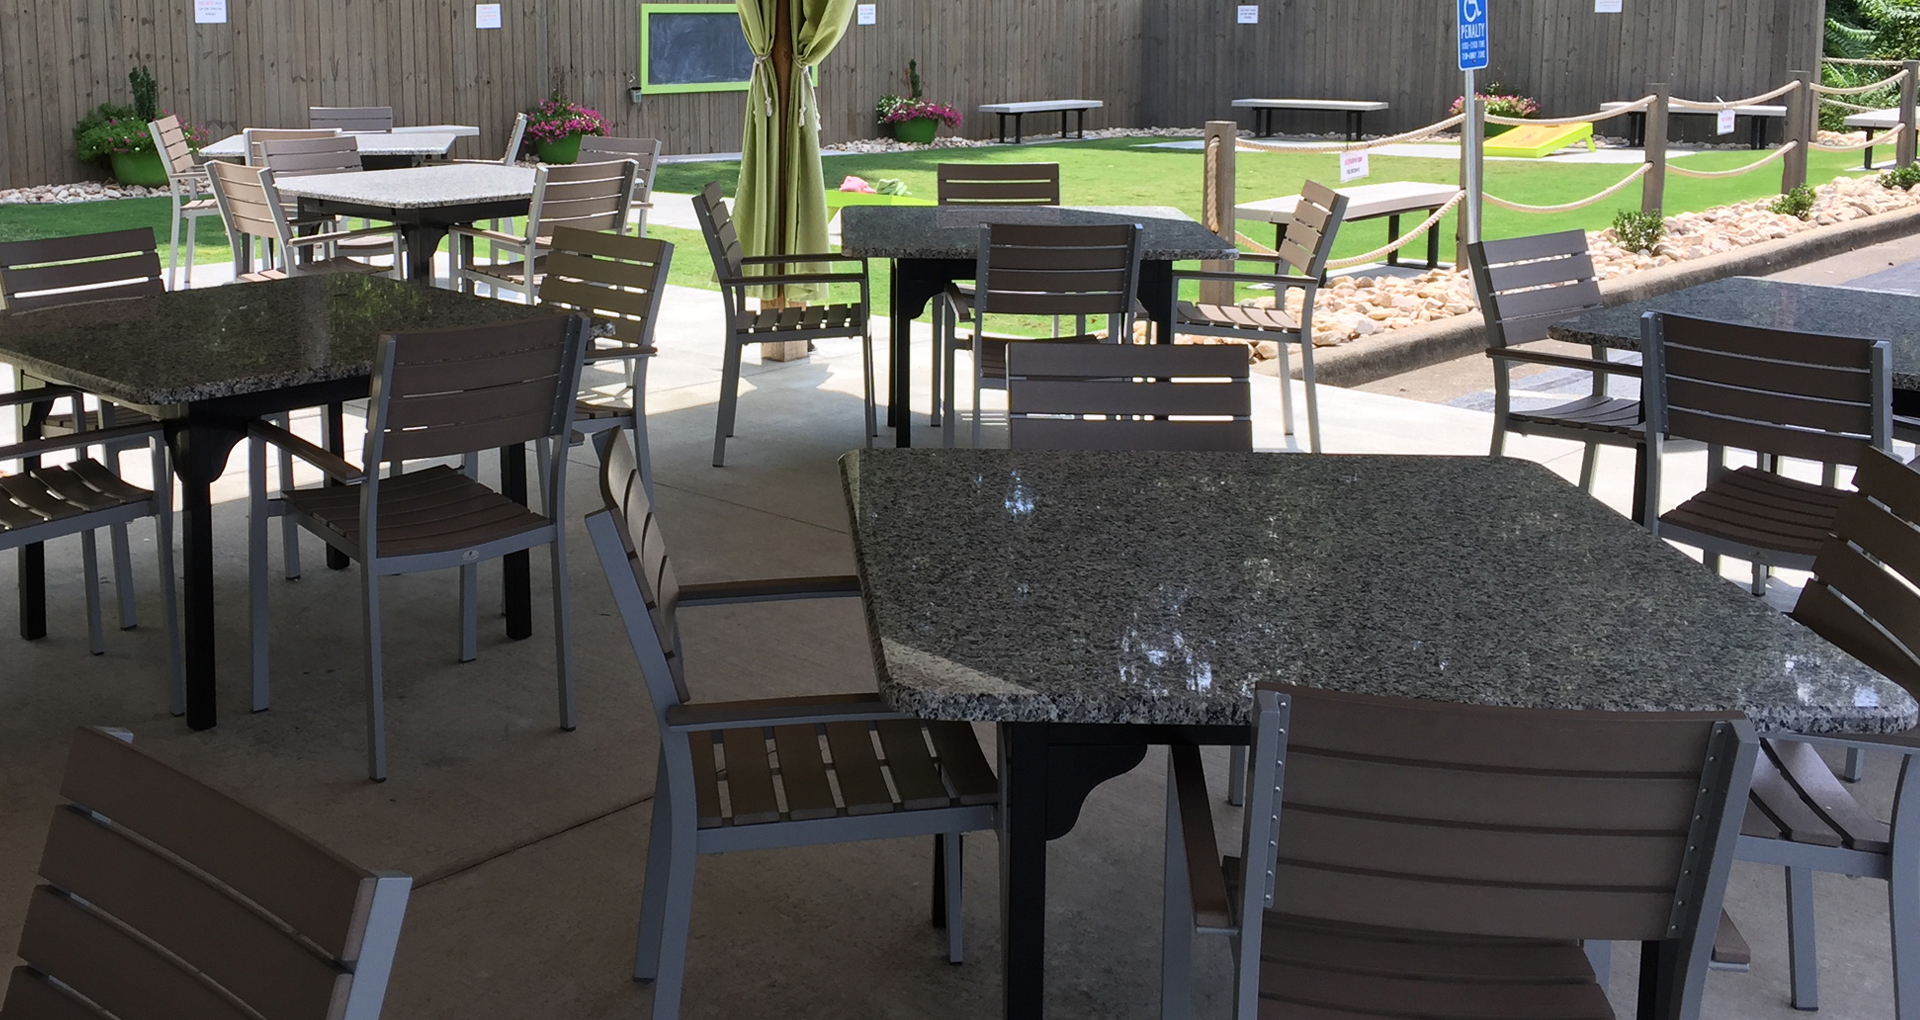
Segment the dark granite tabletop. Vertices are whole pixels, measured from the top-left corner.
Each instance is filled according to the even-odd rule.
[[[1920,390],[1920,296],[1874,289],[1793,283],[1735,276],[1644,300],[1595,311],[1552,325],[1550,335],[1555,339],[1584,344],[1599,343],[1614,349],[1639,350],[1641,315],[1650,310],[1773,328],[1890,341],[1894,390]]]
[[[35,376],[74,385],[125,404],[162,407],[371,374],[376,341],[382,332],[511,320],[548,313],[526,307],[378,277],[355,274],[333,274],[172,292],[160,296],[94,302],[30,311],[0,311],[0,361],[22,367]]]
[[[1198,724],[1246,722],[1249,686],[1260,679],[1349,691],[1494,705],[1619,710],[1744,710],[1761,729],[1884,733],[1914,726],[1917,707],[1903,690],[1536,464],[1509,458],[859,449],[841,459],[881,694],[892,707],[929,717],[972,720]]]
[[[1148,260],[1232,259],[1238,256],[1235,248],[1176,208],[1151,206],[1072,207],[1068,206],[851,206],[841,213],[842,254],[878,258],[977,258],[979,227],[986,223],[1085,225],[1137,222],[1143,225],[1142,258]]]

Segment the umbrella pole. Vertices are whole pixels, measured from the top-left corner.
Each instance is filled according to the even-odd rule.
[[[770,56],[776,88],[775,98],[777,143],[776,167],[778,228],[773,238],[775,255],[789,253],[787,229],[791,199],[787,185],[792,157],[790,141],[791,113],[790,103],[793,69],[793,29],[790,0],[780,0],[776,4],[774,40]],[[762,361],[787,361],[805,359],[809,345],[804,341],[761,344]],[[762,306],[769,308],[787,307],[783,289],[780,295],[762,299]],[[783,266],[781,271],[792,271],[792,267]]]

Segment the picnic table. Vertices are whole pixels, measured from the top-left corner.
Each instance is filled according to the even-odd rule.
[[[995,723],[998,727],[1004,1016],[1023,1020],[1043,1015],[1048,842],[1073,830],[1090,790],[1138,766],[1154,744],[1246,744],[1252,683],[1265,680],[1338,691],[1484,705],[1623,711],[1744,711],[1759,731],[1894,732],[1912,725],[1917,708],[1902,689],[1539,465],[1513,458],[978,450],[855,450],[840,460],[881,700],[891,708],[923,718]],[[954,598],[954,578],[965,578],[966,598]]]
[[[1346,114],[1346,137],[1348,141],[1359,141],[1362,136],[1362,119],[1365,113],[1384,111],[1389,108],[1389,103],[1381,101],[1335,100],[1292,98],[1248,98],[1232,100],[1231,106],[1238,108],[1249,108],[1255,111],[1256,128],[1259,135],[1265,137],[1272,135],[1272,116],[1276,110],[1292,110],[1342,112]]]
[[[354,133],[364,166],[368,171],[416,165],[428,157],[445,157],[458,137],[451,131],[420,129],[391,132]],[[244,133],[236,133],[202,148],[200,154],[208,158],[245,162],[246,157]]]
[[[1843,122],[1845,127],[1864,129],[1867,139],[1871,140],[1878,131],[1890,130],[1901,124],[1900,111],[1898,107],[1859,112],[1846,117]],[[1870,144],[1864,151],[1864,161],[1862,169],[1871,170],[1873,166],[1873,148]]]
[[[364,218],[394,223],[400,228],[408,262],[407,278],[430,284],[434,254],[451,226],[526,215],[531,202],[536,170],[528,167],[478,163],[452,164],[355,173],[291,177],[276,181],[281,195],[297,199],[303,216]]]
[[[1077,118],[1078,136],[1084,139],[1084,115],[1087,110],[1103,108],[1104,102],[1099,100],[1069,99],[985,104],[978,108],[982,113],[994,113],[998,115],[999,141],[1006,142],[1006,118],[1011,115],[1014,119],[1014,141],[1017,145],[1022,139],[1022,121],[1025,114],[1059,112],[1062,117],[1062,139],[1066,137],[1068,129],[1068,114],[1075,114]]]
[[[1387,240],[1399,238],[1401,215],[1414,212],[1430,214],[1452,200],[1459,189],[1452,185],[1439,185],[1420,182],[1383,182],[1336,189],[1336,193],[1349,197],[1344,223],[1383,218],[1388,219]],[[1276,224],[1275,249],[1279,248],[1300,196],[1293,195],[1236,205],[1235,218]],[[1437,222],[1428,232],[1426,268],[1439,267],[1439,226]],[[1399,255],[1396,250],[1386,256],[1388,266],[1399,266]]]
[[[1736,118],[1745,117],[1748,121],[1748,141],[1750,150],[1758,150],[1765,147],[1766,123],[1771,120],[1784,120],[1786,113],[1785,105],[1759,104],[1732,107]],[[1644,148],[1646,120],[1645,111],[1637,110],[1627,114],[1629,125],[1629,146]],[[1670,107],[1668,113],[1669,118],[1684,116],[1698,116],[1717,117],[1719,111],[1674,108]],[[1606,102],[1601,104],[1602,111],[1617,110],[1633,104],[1626,102]]]

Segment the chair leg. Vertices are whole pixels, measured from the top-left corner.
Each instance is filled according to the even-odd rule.
[[[574,693],[574,682],[569,620],[569,586],[563,521],[558,526],[553,540],[549,545],[551,555],[553,604],[556,647],[557,694],[560,725],[564,731],[573,731],[577,726]]]
[[[283,562],[284,575],[287,580],[297,580],[301,575],[299,544],[299,526],[291,517],[283,517],[282,524]],[[279,485],[283,490],[294,488],[293,455],[282,449],[279,453]],[[274,423],[291,432],[291,414],[283,414],[275,417]]]
[[[537,441],[533,444],[536,461],[536,476],[542,480],[551,477],[552,459],[547,443],[543,441]],[[550,509],[546,505],[547,500],[543,485],[536,484],[529,494],[537,497],[539,506],[535,507],[536,511],[550,515]]]
[[[1598,443],[1587,443],[1584,450],[1579,483],[1579,487],[1590,494],[1594,491]]]
[[[1184,839],[1181,831],[1177,790],[1172,775],[1172,759],[1169,753],[1167,765],[1167,793],[1163,900],[1162,990],[1161,1020],[1183,1020],[1191,1015],[1190,965],[1193,933]]]
[[[1276,344],[1277,349],[1276,357],[1280,389],[1283,429],[1283,436],[1291,436],[1295,434],[1291,384],[1290,354],[1286,343],[1282,341]]]
[[[1490,456],[1503,456],[1507,422],[1511,404],[1509,371],[1505,361],[1495,358],[1493,367],[1495,398]]]
[[[1598,983],[1604,991],[1609,986],[1611,970],[1612,942],[1603,940],[1586,940],[1583,946]]]
[[[270,635],[267,574],[267,558],[269,509],[265,479],[265,444],[257,441],[249,444],[249,507],[248,520],[249,628],[251,659],[251,683],[252,711],[266,711],[270,704],[269,655]]]
[[[1303,381],[1305,397],[1310,452],[1317,454],[1322,451],[1317,409],[1317,390],[1314,371],[1312,337],[1304,338],[1302,345]],[[1283,376],[1283,384],[1287,384],[1287,379]]]
[[[197,224],[200,217],[188,217],[187,224],[187,241],[184,278],[184,288],[191,289],[192,274],[195,262]]]
[[[933,410],[929,424],[937,427],[942,425],[943,408],[941,402],[943,371],[942,351],[946,317],[945,300],[937,297],[934,302],[934,310],[931,317],[933,328],[933,343],[930,360],[931,368],[931,387]]]
[[[1816,1010],[1818,1006],[1816,934],[1813,905],[1813,870],[1801,867],[1787,867],[1785,873],[1789,942],[1791,999],[1795,1009]]]
[[[1234,806],[1244,806],[1245,800],[1248,760],[1248,748],[1243,745],[1234,745],[1229,748],[1228,782],[1227,789],[1227,802]]]
[[[642,907],[638,930],[634,975],[635,981],[652,981],[658,977],[668,890],[672,882],[672,848],[674,824],[667,758],[663,749],[657,757],[656,774],[656,790],[651,815],[650,832],[642,897]]]
[[[185,714],[183,649],[178,610],[171,513],[171,486],[160,496],[155,517],[155,532],[164,622],[167,633],[170,664],[170,712],[177,717]],[[163,458],[156,454],[156,476],[165,480]]]
[[[874,438],[878,433],[878,426],[876,410],[876,375],[871,333],[867,332],[861,338],[863,359],[865,431],[863,443],[866,448],[872,448]]]
[[[115,580],[120,630],[134,629],[137,625],[137,613],[128,529],[125,524],[116,524],[109,529],[110,546],[114,563]],[[110,459],[117,459],[110,453]]]
[[[477,565],[470,564],[460,567],[460,639],[459,662],[470,662],[477,659],[477,592],[478,570]]]
[[[716,428],[712,464],[716,467],[724,466],[725,441],[732,433],[734,406],[737,402],[742,345],[730,338],[724,359],[719,406],[717,411]]]
[[[973,381],[971,443],[972,448],[981,448],[983,441],[982,433],[983,357],[984,341],[979,327],[980,317],[976,314],[976,327],[974,331],[972,352],[973,358]]]
[[[1863,777],[1864,769],[1864,750],[1858,746],[1847,748],[1843,767],[1839,774],[1840,778],[1849,782],[1857,782]]]
[[[645,957],[649,931],[657,948],[650,971],[643,959],[636,964],[636,979],[654,981],[653,1020],[673,1020],[677,1018],[683,985],[697,848],[690,804],[682,811],[676,806],[669,809],[676,817],[668,830],[667,847],[657,836],[651,841],[647,889],[650,898],[643,904],[641,956]],[[665,872],[656,884],[653,872],[655,855],[667,850]]]
[[[963,861],[964,833],[954,832],[944,839],[945,885],[944,917],[948,936],[948,956],[950,964],[958,965],[964,962],[962,941],[964,927],[962,911],[963,891]]]
[[[102,623],[101,598],[96,539],[94,531],[86,531],[81,534],[83,561],[83,571],[85,575],[85,596],[90,650],[93,655],[103,655],[105,650]]]
[[[958,410],[956,405],[957,339],[954,334],[958,327],[944,308],[940,313],[945,323],[944,350],[936,353],[942,360],[943,390],[939,398],[942,408],[942,429],[943,443],[946,448],[952,448],[956,443]]]
[[[382,782],[387,776],[384,728],[384,686],[382,665],[379,590],[380,578],[364,560],[361,565],[365,625],[367,754],[370,780]]]
[[[180,196],[176,190],[172,196],[171,203],[172,212],[166,285],[167,290],[177,290],[176,273],[180,240],[181,208]]]

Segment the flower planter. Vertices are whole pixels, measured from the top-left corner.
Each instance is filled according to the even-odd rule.
[[[934,140],[940,122],[936,117],[922,117],[892,123],[894,137],[898,140],[911,143],[928,144]]]
[[[579,151],[581,135],[571,134],[561,139],[550,141],[541,140],[534,143],[535,151],[539,162],[549,164],[571,164],[577,161]]]
[[[141,152],[110,154],[112,171],[116,180],[123,185],[137,185],[156,188],[166,187],[168,183],[166,167],[158,150],[150,148]]]

